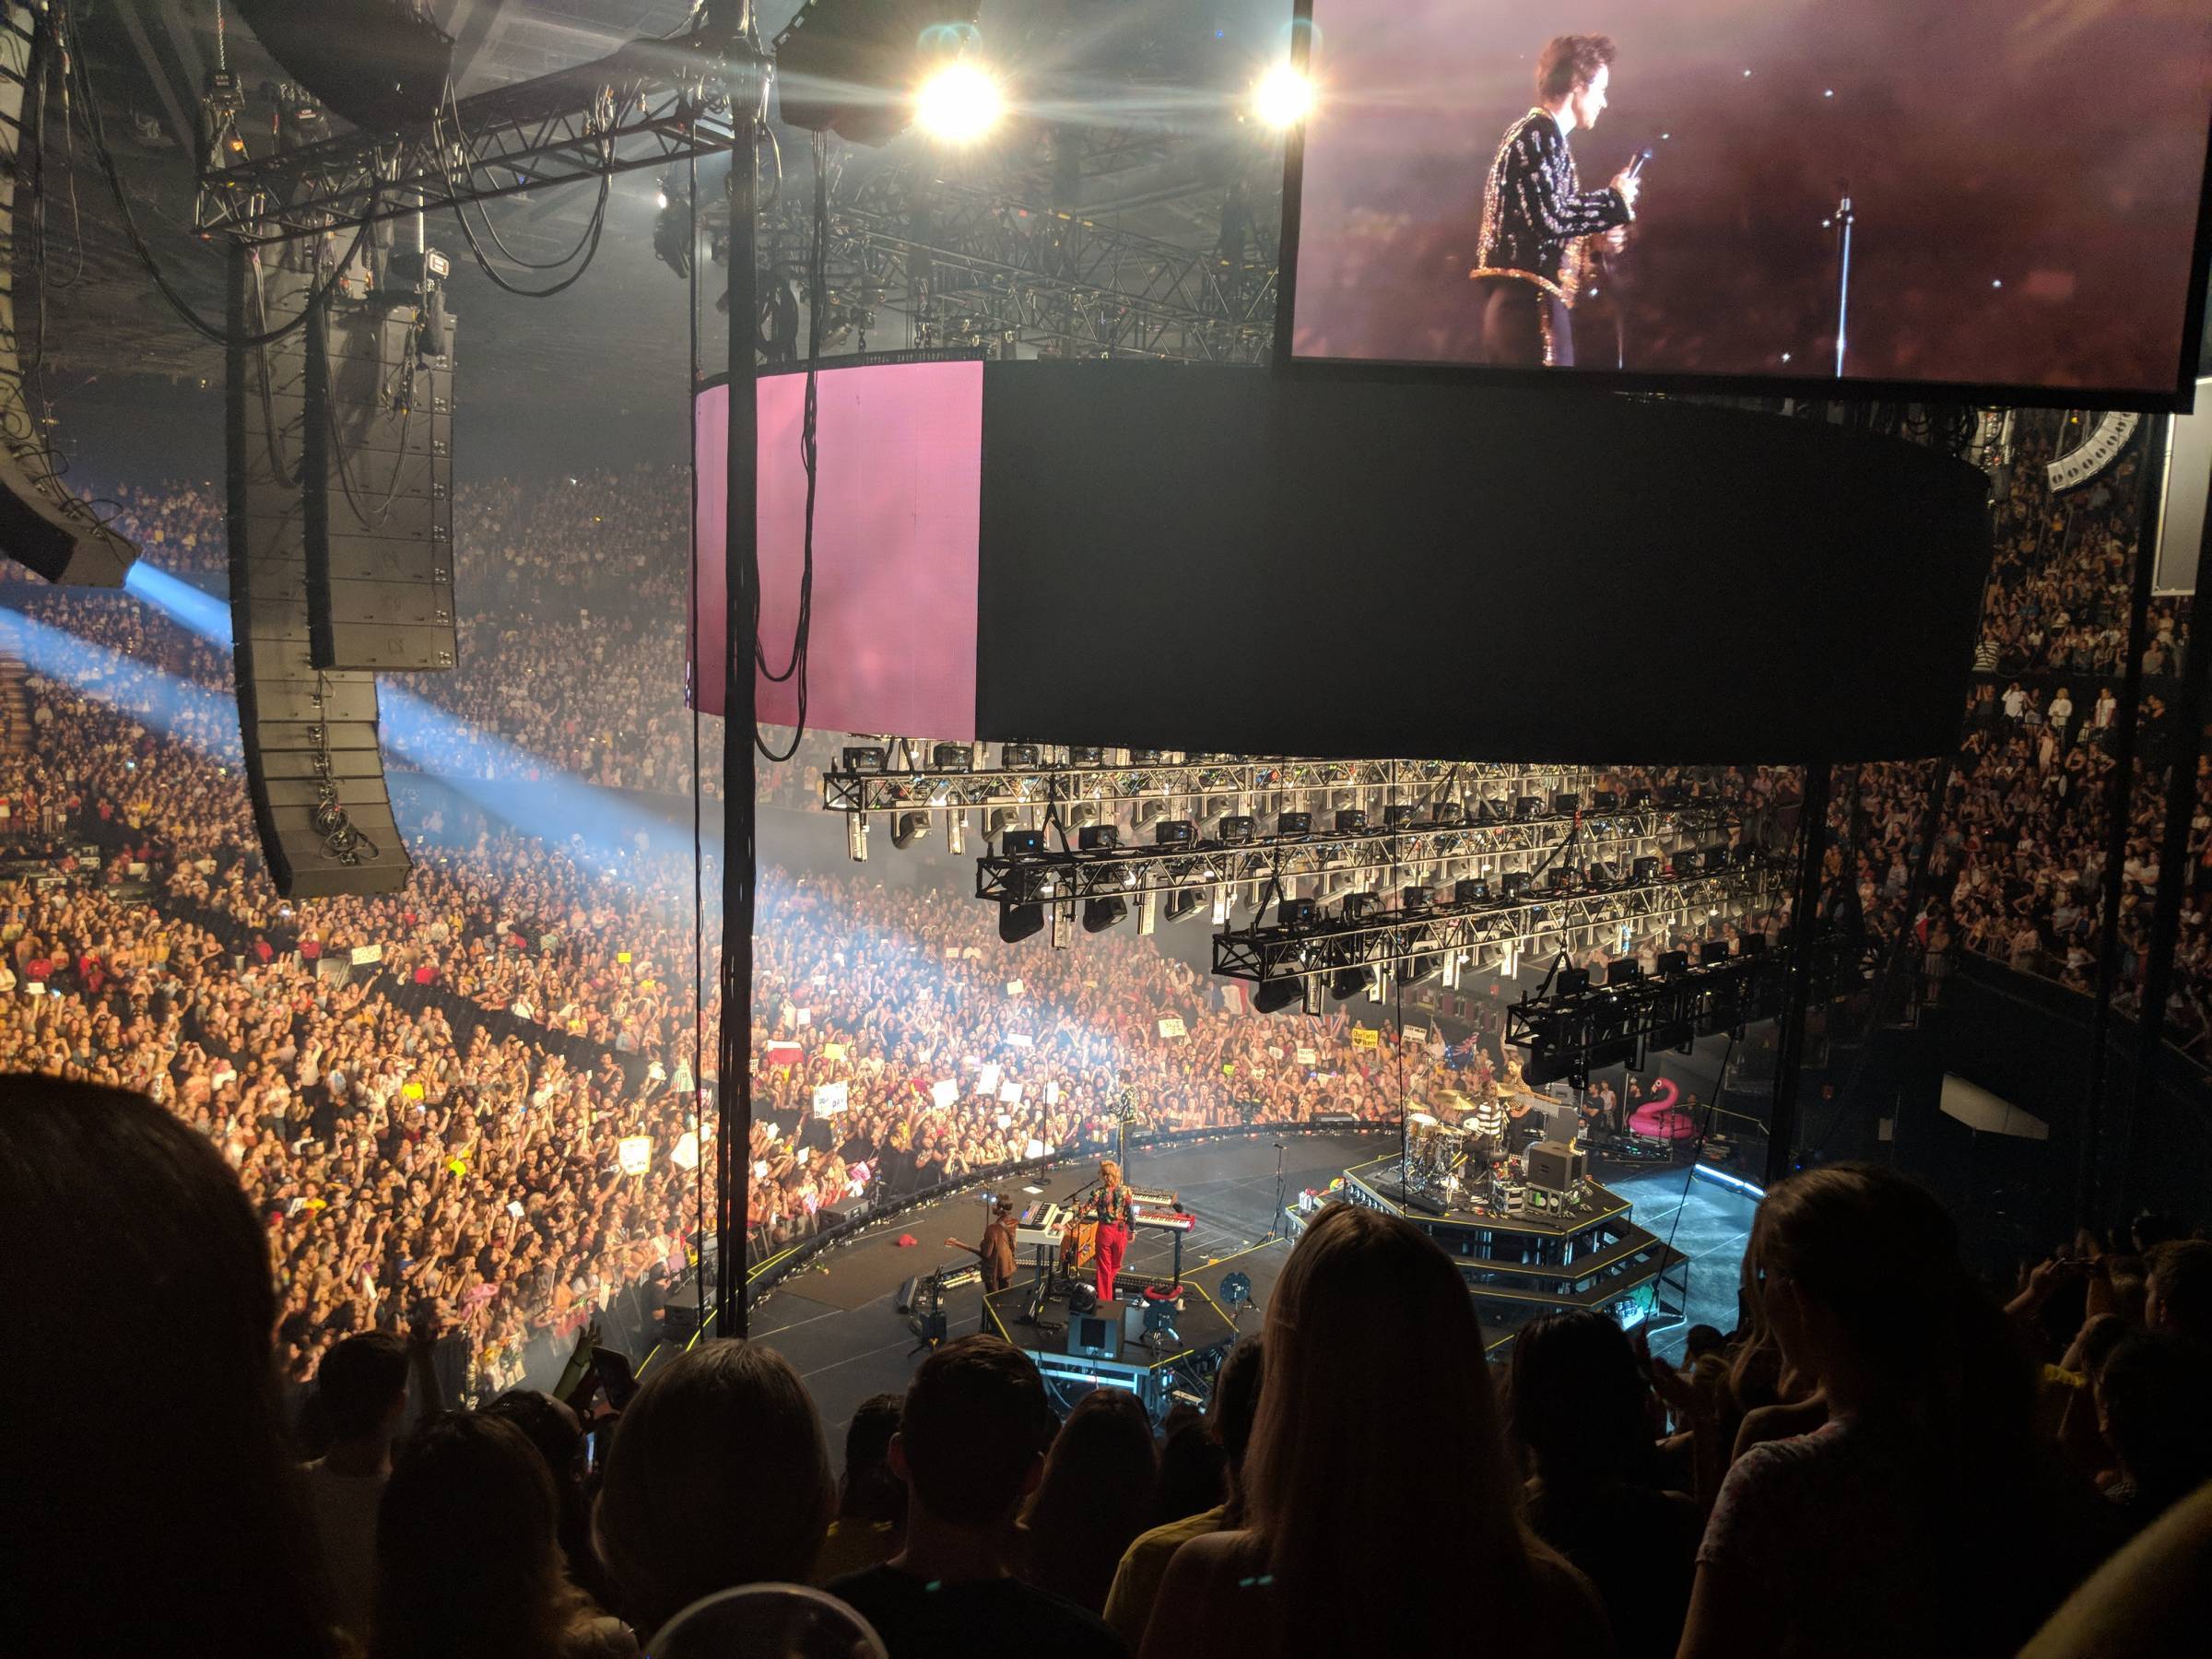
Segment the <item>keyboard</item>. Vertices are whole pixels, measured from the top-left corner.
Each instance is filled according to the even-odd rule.
[[[1077,1220],[1077,1213],[1073,1206],[1040,1200],[1028,1205],[1017,1218],[1016,1240],[1018,1247],[1054,1246],[1059,1243],[1065,1230]]]
[[[1178,1207],[1139,1200],[1132,1206],[1132,1220],[1135,1226],[1167,1230],[1181,1233],[1192,1231],[1196,1222],[1195,1216]]]

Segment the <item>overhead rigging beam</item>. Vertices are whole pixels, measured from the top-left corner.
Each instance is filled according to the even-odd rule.
[[[729,122],[707,113],[706,82],[720,74],[720,61],[687,40],[629,41],[603,59],[512,86],[486,89],[455,102],[430,123],[391,135],[347,133],[311,146],[255,158],[203,175],[197,228],[259,244],[397,218],[422,209],[433,211],[728,151],[734,144]]]

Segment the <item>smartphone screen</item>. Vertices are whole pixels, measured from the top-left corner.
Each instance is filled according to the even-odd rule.
[[[596,1470],[598,1461],[597,1451],[599,1437],[598,1430],[587,1432],[583,1439],[583,1458],[584,1471],[587,1475]]]

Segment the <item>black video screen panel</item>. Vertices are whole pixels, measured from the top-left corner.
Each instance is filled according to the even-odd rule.
[[[1299,0],[1316,105],[1291,156],[1287,359],[1702,381],[1833,382],[1841,322],[1843,381],[2011,391],[2021,403],[2100,391],[2135,406],[2174,406],[2193,384],[2203,272],[2196,248],[2212,104],[2212,6],[2185,0],[1580,0],[1572,6],[1487,0]]]

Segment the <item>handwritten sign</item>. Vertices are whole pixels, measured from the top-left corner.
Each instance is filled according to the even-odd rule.
[[[639,1135],[622,1137],[618,1144],[618,1159],[620,1171],[627,1175],[641,1176],[646,1173],[650,1166],[653,1141],[651,1135]]]
[[[818,1118],[831,1117],[847,1110],[849,1092],[849,1083],[841,1080],[818,1086],[813,1092],[813,1114]]]
[[[671,1161],[687,1171],[696,1170],[700,1159],[698,1136],[695,1131],[687,1130],[678,1139],[670,1154]]]
[[[941,1110],[951,1107],[957,1100],[959,1092],[958,1081],[950,1078],[935,1081],[931,1087],[931,1096],[935,1108]]]
[[[1002,1085],[997,1098],[1004,1104],[1018,1104],[1022,1100],[1023,1087],[1020,1083],[1009,1081]]]
[[[378,964],[382,960],[382,947],[380,943],[352,948],[348,954],[349,962],[356,966]]]
[[[1300,1066],[1312,1066],[1317,1064],[1318,1058],[1317,1051],[1310,1047],[1300,1046],[1295,1049],[1293,1053],[1294,1063]]]
[[[1355,1025],[1350,1032],[1350,1042],[1355,1048],[1374,1049],[1379,1045],[1379,1032],[1376,1029]]]
[[[992,1062],[983,1065],[979,1073],[975,1092],[980,1096],[993,1097],[996,1094],[1003,1069],[997,1063]]]
[[[1163,1039],[1179,1039],[1187,1036],[1186,1024],[1181,1017],[1166,1017],[1158,1021],[1158,1033]]]
[[[822,1045],[820,1052],[821,1057],[827,1061],[841,1062],[847,1058],[848,1053],[847,1046],[840,1042],[829,1042]]]

